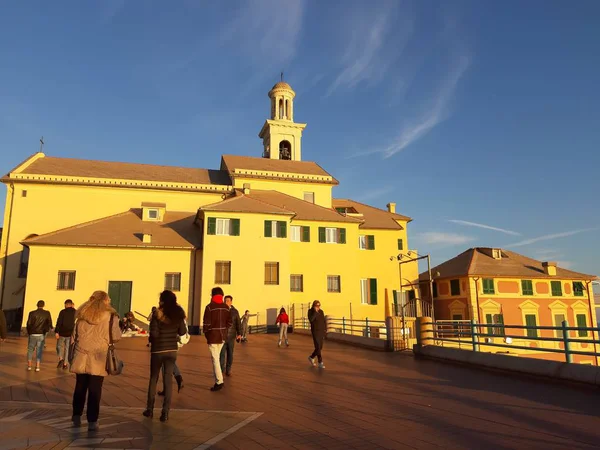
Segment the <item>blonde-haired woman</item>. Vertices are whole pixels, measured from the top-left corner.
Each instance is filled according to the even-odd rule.
[[[108,374],[106,370],[106,362],[110,339],[109,329],[112,319],[112,337],[114,342],[120,340],[121,336],[118,317],[115,310],[110,306],[110,299],[107,293],[103,291],[95,291],[87,302],[82,305],[77,311],[76,317],[77,321],[73,335],[75,346],[73,360],[69,371],[76,374],[76,384],[73,399],[73,413],[72,420],[75,426],[81,426],[81,418],[87,397],[87,418],[89,431],[94,431],[98,429],[98,421],[103,380]]]

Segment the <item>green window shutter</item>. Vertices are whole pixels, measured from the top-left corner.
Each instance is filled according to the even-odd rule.
[[[371,279],[369,280],[370,286],[370,304],[373,305],[377,305],[377,279]]]
[[[271,221],[267,220],[265,220],[264,223],[264,236],[269,238],[272,237],[272,230]]]
[[[287,225],[285,221],[278,221],[277,224],[279,237],[284,238],[288,237],[287,236],[287,230],[286,225]]]
[[[493,294],[495,293],[494,286],[494,280],[492,279],[483,279],[483,293],[486,294]]]
[[[573,282],[573,291],[575,296],[582,296],[584,295],[583,290],[583,283],[581,282]]]
[[[561,282],[559,281],[551,281],[551,284],[552,296],[562,296],[562,289]]]
[[[398,250],[403,250],[403,239],[398,239]]]
[[[395,305],[399,304],[398,303],[397,291],[395,290],[392,291],[393,295],[393,304]]]
[[[240,234],[240,219],[233,219],[231,220],[232,226],[232,235],[235,236],[239,236]]]
[[[524,316],[526,321],[526,326],[530,327],[534,327],[537,326],[536,317],[536,316],[532,314],[528,314]],[[527,329],[527,337],[533,338],[537,338],[537,329]]]
[[[505,332],[504,323],[503,314],[499,314],[497,315],[496,316],[496,323],[502,325],[502,327],[498,327],[497,330],[497,334],[501,336],[505,336]]]
[[[576,317],[577,327],[580,328],[585,328],[587,327],[587,323],[586,316],[585,314],[577,314]],[[588,335],[588,331],[586,330],[579,330],[578,332],[578,336],[581,337],[587,337]]]
[[[523,280],[521,281],[522,287],[522,295],[533,295],[533,290],[532,281],[530,280]]]
[[[216,233],[216,218],[208,218],[207,223],[207,234],[210,235],[215,235]]]
[[[326,241],[326,231],[325,227],[319,227],[318,231],[319,237],[319,243],[325,243]]]
[[[338,229],[339,233],[339,243],[344,244],[346,244],[346,229],[344,228],[340,228]]]
[[[493,324],[493,315],[491,314],[486,314],[486,323],[489,324]],[[487,327],[487,334],[493,334],[493,327]]]
[[[302,231],[301,241],[304,242],[310,242],[310,227],[308,226],[303,226],[301,231]]]
[[[367,238],[367,249],[374,250],[375,248],[375,236],[373,235],[368,235]]]

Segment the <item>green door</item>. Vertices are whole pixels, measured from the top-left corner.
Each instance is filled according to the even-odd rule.
[[[116,310],[121,319],[127,312],[131,311],[131,305],[132,283],[131,281],[109,281],[108,292],[111,302],[112,307]]]

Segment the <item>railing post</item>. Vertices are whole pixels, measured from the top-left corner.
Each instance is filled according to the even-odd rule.
[[[567,363],[572,363],[572,355],[570,352],[570,347],[568,332],[567,327],[568,329],[568,321],[564,320],[562,323],[563,340],[564,344],[564,348],[566,360]]]
[[[479,346],[477,332],[477,323],[475,319],[471,319],[470,324],[472,340],[473,352],[478,352],[479,350]]]
[[[346,324],[345,317],[346,316],[342,317],[342,334],[347,334],[345,333],[346,329]]]
[[[308,328],[306,326],[306,317],[303,317],[302,320],[302,328],[304,329]]]
[[[367,316],[365,319],[366,325],[366,333],[367,337],[370,337],[369,320]]]

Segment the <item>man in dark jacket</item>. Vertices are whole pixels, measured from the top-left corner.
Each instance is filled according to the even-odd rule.
[[[312,307],[308,312],[308,318],[311,325],[311,330],[314,346],[314,351],[308,358],[311,365],[316,366],[315,358],[318,358],[318,368],[324,369],[325,367],[323,363],[321,353],[326,332],[326,319],[321,307],[320,301],[316,300],[313,303]]]
[[[219,287],[214,287],[211,293],[211,302],[206,306],[203,319],[203,332],[206,337],[212,362],[215,380],[215,384],[211,389],[213,392],[221,390],[224,384],[220,361],[220,354],[224,343],[227,339],[228,328],[232,327],[232,321],[230,311],[224,303],[223,294],[223,290]]]
[[[227,377],[231,375],[231,371],[233,359],[234,348],[236,341],[241,339],[242,329],[240,316],[238,311],[232,304],[233,299],[231,295],[226,295],[224,299],[226,305],[229,309],[231,315],[232,325],[228,328],[227,337],[221,350],[220,359],[221,371],[226,373]]]
[[[64,303],[65,307],[59,314],[55,329],[55,333],[57,341],[57,346],[56,348],[59,361],[57,367],[59,368],[68,369],[70,339],[75,326],[75,318],[76,310],[71,299],[67,299]]]
[[[36,366],[35,371],[39,372],[45,341],[45,336],[52,328],[52,319],[49,311],[44,310],[45,303],[42,299],[37,304],[37,309],[30,312],[26,326],[29,337],[27,358],[28,362],[28,370],[32,370],[32,365],[33,351],[37,348]]]
[[[4,312],[0,308],[0,342],[4,342],[7,337],[7,330],[8,332],[7,324]]]

